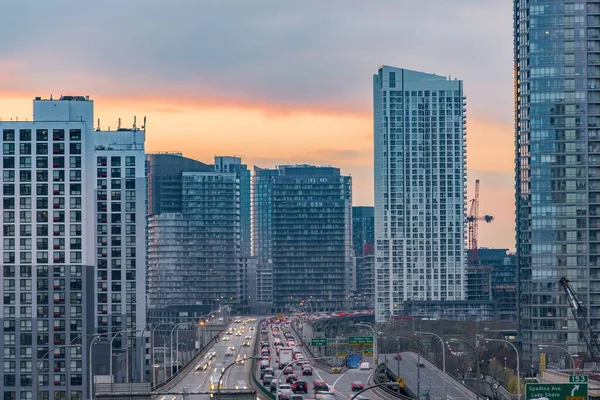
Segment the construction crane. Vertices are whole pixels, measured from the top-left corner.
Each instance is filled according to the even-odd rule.
[[[599,345],[588,321],[586,308],[583,306],[575,292],[570,285],[566,277],[562,277],[559,282],[565,291],[573,316],[577,323],[581,336],[586,343],[588,350],[593,362],[598,362],[600,359],[600,345]]]
[[[470,207],[469,215],[467,216],[468,232],[469,265],[476,265],[478,258],[478,221],[483,221],[489,223],[493,221],[494,217],[489,215],[479,216],[479,178],[475,182],[475,193],[474,198],[469,201]]]

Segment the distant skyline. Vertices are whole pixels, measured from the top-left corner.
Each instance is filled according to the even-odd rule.
[[[481,212],[497,217],[491,225],[480,225],[480,246],[514,248],[512,3],[491,0],[433,1],[429,2],[336,0],[327,2],[229,1],[212,2],[196,0],[131,0],[124,3],[113,0],[90,4],[67,0],[59,0],[48,3],[7,3],[0,19],[0,34],[11,39],[0,43],[0,118],[31,118],[31,99],[36,96],[89,95],[96,103],[96,118],[100,118],[102,127],[116,129],[119,116],[124,126],[131,125],[134,116],[147,116],[147,151],[181,151],[186,156],[210,163],[216,154],[241,156],[246,164],[270,168],[278,164],[306,163],[335,166],[353,177],[355,205],[373,205],[373,163],[372,74],[382,64],[446,75],[464,80],[468,106],[468,185],[470,198],[476,177],[481,179]]]

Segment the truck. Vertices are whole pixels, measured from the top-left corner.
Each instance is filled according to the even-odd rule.
[[[278,365],[279,369],[282,369],[287,365],[293,362],[294,359],[293,350],[291,347],[281,347],[279,350],[279,361]]]

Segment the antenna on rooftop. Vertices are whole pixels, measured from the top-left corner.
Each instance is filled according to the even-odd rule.
[[[134,114],[133,121],[133,130],[136,130],[136,117]]]
[[[143,124],[141,128],[141,129],[145,131],[146,129],[146,116],[144,116],[143,120]]]
[[[116,129],[120,129],[121,127],[121,118],[118,118],[118,128]]]
[[[98,117],[97,122],[97,127],[96,131],[100,131],[101,130],[100,125],[100,120]]]
[[[52,93],[50,96],[50,100],[53,100],[53,96]]]

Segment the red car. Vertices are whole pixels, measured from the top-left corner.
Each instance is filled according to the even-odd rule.
[[[313,373],[312,368],[308,367],[306,367],[302,369],[302,375],[305,376],[312,376]]]
[[[394,353],[394,359],[397,360],[402,360],[402,355],[400,353],[396,353],[395,355]]]
[[[288,376],[287,374],[286,381],[287,383],[292,384],[296,381],[298,380],[298,376],[295,374],[289,374]]]
[[[364,388],[364,384],[360,381],[355,381],[351,383],[351,385],[352,391],[356,391],[363,390]]]
[[[294,371],[293,367],[289,366],[291,367],[287,367],[283,370],[283,374],[286,375],[293,374],[294,372]]]

